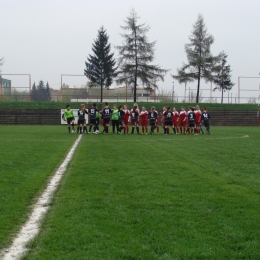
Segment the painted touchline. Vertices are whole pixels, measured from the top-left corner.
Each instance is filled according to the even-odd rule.
[[[54,175],[51,179],[47,187],[39,197],[37,201],[33,207],[33,210],[28,220],[22,227],[18,234],[13,241],[13,242],[9,248],[3,250],[2,254],[4,260],[17,260],[21,258],[25,253],[27,251],[26,246],[38,233],[40,228],[40,223],[49,208],[49,204],[51,200],[53,194],[57,188],[65,171],[66,171],[68,165],[83,135],[79,135],[79,136],[75,142],[64,160]]]

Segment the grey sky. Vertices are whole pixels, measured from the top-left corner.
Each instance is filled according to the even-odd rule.
[[[122,44],[122,39],[119,34],[122,30],[120,26],[133,7],[140,17],[140,23],[145,23],[151,27],[148,36],[150,41],[156,41],[155,63],[171,71],[165,76],[165,81],[158,84],[160,88],[172,89],[172,79],[170,74],[176,74],[176,68],[181,66],[186,60],[186,55],[184,51],[184,44],[189,42],[189,36],[199,13],[203,15],[209,33],[213,35],[215,40],[211,50],[215,55],[224,50],[228,55],[228,62],[231,66],[233,80],[236,84],[233,88],[233,97],[237,94],[237,80],[239,76],[247,76],[258,77],[260,70],[259,60],[260,56],[260,0],[254,0],[154,0],[134,0],[130,1],[120,0],[37,0],[0,0],[1,13],[0,20],[0,57],[5,57],[5,63],[2,68],[2,73],[31,73],[32,81],[37,83],[41,80],[48,81],[51,87],[56,89],[60,88],[60,74],[83,74],[86,58],[91,52],[91,46],[99,28],[103,25],[107,31],[110,38],[110,43],[114,46]],[[258,89],[260,79],[252,80],[241,80],[241,88]],[[86,78],[65,78],[65,82],[72,85],[77,85],[86,83]],[[184,94],[184,87],[175,82],[175,90],[180,97]],[[12,77],[13,85],[20,85],[23,79]],[[245,96],[258,96],[256,92],[249,93]],[[193,83],[190,87],[197,87]],[[201,87],[206,87],[204,82]],[[220,96],[219,91],[215,95]],[[208,96],[206,90],[204,95]]]

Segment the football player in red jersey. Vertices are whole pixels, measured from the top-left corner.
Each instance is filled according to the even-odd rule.
[[[166,113],[167,109],[165,105],[163,108],[163,109],[161,121],[162,123],[163,131],[165,128]]]
[[[148,129],[148,113],[145,108],[146,107],[142,107],[142,110],[140,114],[139,114],[142,120],[141,119],[142,130],[142,134],[146,133],[147,135]]]
[[[185,133],[186,127],[187,121],[186,123],[187,119],[187,114],[185,110],[185,107],[183,106],[181,107],[180,116],[180,133]]]
[[[123,119],[125,126],[124,130],[124,134],[128,134],[129,128],[128,126],[130,122],[130,110],[128,110],[128,106],[126,105],[124,105],[124,114],[125,112],[124,117],[124,119]]]
[[[178,134],[179,130],[178,132],[178,127],[179,113],[174,106],[173,111],[173,125],[172,129],[173,127],[174,134]]]
[[[201,119],[202,112],[201,111],[199,105],[196,106],[195,115],[196,115],[195,118],[196,130],[198,134],[200,133]]]

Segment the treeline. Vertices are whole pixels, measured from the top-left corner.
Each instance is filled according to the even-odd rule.
[[[120,34],[123,40],[122,46],[115,46],[119,53],[119,58],[115,60],[113,51],[111,53],[111,45],[109,42],[109,38],[103,26],[99,29],[97,38],[93,41],[92,50],[93,54],[89,55],[85,64],[84,74],[90,81],[89,87],[94,87],[99,86],[101,91],[100,96],[102,102],[103,88],[109,88],[115,79],[117,84],[123,84],[133,89],[135,103],[136,99],[136,88],[140,86],[150,91],[157,87],[156,82],[160,80],[164,81],[164,77],[169,70],[161,68],[161,67],[152,63],[155,56],[155,47],[156,41],[150,43],[146,34],[151,29],[148,25],[138,23],[139,18],[133,9],[121,28],[124,32]],[[197,87],[196,102],[199,101],[200,86],[201,78],[216,85],[214,91],[219,89],[222,93],[222,103],[223,101],[223,92],[231,89],[235,85],[231,80],[231,72],[230,65],[227,65],[227,54],[223,51],[217,55],[212,54],[210,48],[214,41],[213,36],[208,33],[204,22],[203,16],[199,14],[197,20],[193,26],[192,34],[189,38],[191,43],[185,44],[185,50],[187,57],[187,62],[182,65],[172,77],[180,83],[186,84],[190,82],[197,81]]]
[[[51,95],[49,83],[47,82],[46,86],[45,86],[43,81],[41,79],[36,87],[35,83],[33,84],[31,92],[31,100],[34,101],[50,101],[51,99]]]

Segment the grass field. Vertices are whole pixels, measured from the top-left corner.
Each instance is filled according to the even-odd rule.
[[[1,162],[0,169],[0,250],[10,243],[12,235],[19,230],[21,224],[25,222],[32,205],[35,201],[36,196],[39,195],[41,190],[45,188],[49,176],[51,176],[56,168],[57,168],[76,138],[75,136],[69,135],[65,132],[61,126],[0,126],[0,144],[1,146],[0,153]]]
[[[28,245],[29,253],[22,259],[94,259],[132,259],[260,259],[260,227],[260,195],[259,128],[231,127],[211,127],[212,134],[195,136],[185,135],[112,135],[84,135],[70,165],[53,199],[52,206],[43,222],[41,231],[37,238]],[[21,135],[24,142],[14,142],[19,151],[27,150],[28,157],[23,153],[21,164],[30,163],[30,155],[39,159],[28,168],[31,184],[37,182],[33,187],[33,192],[27,192],[25,209],[7,229],[2,223],[3,216],[0,222],[1,237],[8,237],[17,229],[17,225],[24,222],[28,207],[51,173],[63,157],[77,135],[67,135],[65,127],[52,127],[52,131],[47,127],[34,127],[29,131],[29,127]],[[18,195],[10,194],[25,175],[25,173],[18,178],[19,174],[13,174],[13,180],[0,185],[5,188],[3,195],[13,202]],[[21,127],[1,127],[0,131],[5,133],[3,140],[8,147],[21,131]],[[29,150],[29,144],[42,135],[51,140],[68,140],[60,143],[40,141],[37,148]],[[4,214],[10,214],[17,208],[12,202],[9,209],[7,204],[3,209]],[[32,176],[41,175],[41,181]],[[5,160],[7,165],[9,159],[6,155]],[[2,148],[1,157],[5,154]]]

